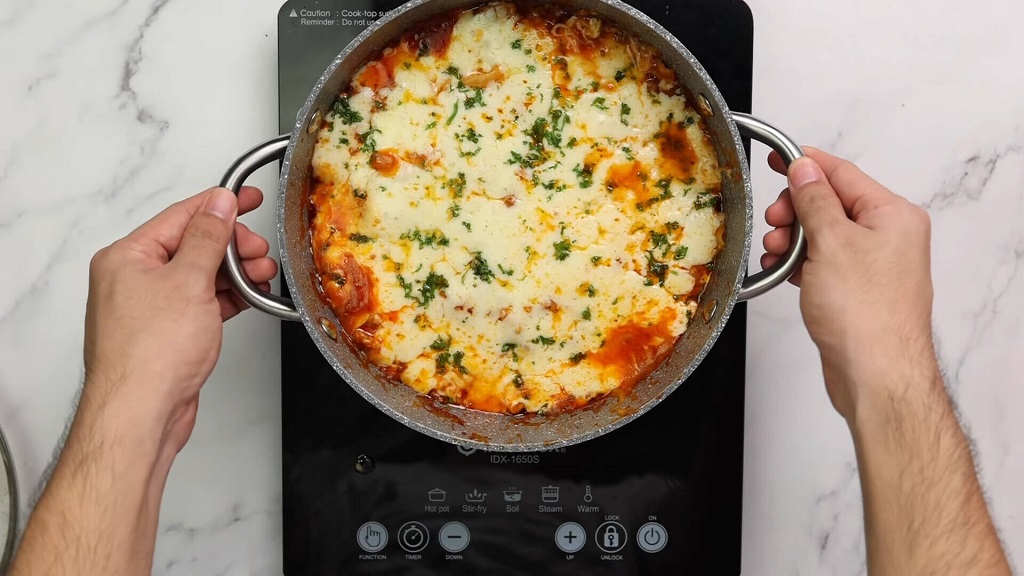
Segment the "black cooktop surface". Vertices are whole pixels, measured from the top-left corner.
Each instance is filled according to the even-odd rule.
[[[282,323],[284,573],[289,576],[352,574],[663,574],[738,575],[740,570],[743,414],[746,306],[739,304],[712,352],[686,382],[652,411],[615,432],[577,446],[544,453],[512,454],[465,450],[417,433],[393,420],[359,397],[323,359],[300,323]],[[401,3],[395,0],[290,0],[279,12],[280,129],[288,133],[312,86],[332,59],[373,20]],[[675,34],[705,66],[733,110],[750,111],[753,26],[749,8],[740,0],[632,1],[635,5]]]

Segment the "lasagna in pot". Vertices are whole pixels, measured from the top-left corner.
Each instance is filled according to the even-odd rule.
[[[720,208],[721,176],[713,144],[675,75],[651,48],[592,14],[498,2],[454,13],[405,34],[359,70],[323,120],[313,158],[314,179],[310,200],[312,249],[321,289],[350,340],[384,375],[443,402],[491,412],[552,413],[576,408],[615,391],[625,391],[655,369],[687,327],[723,242],[725,223]]]

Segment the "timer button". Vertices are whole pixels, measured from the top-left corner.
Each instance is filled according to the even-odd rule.
[[[656,553],[661,551],[667,545],[667,532],[663,525],[656,522],[650,522],[645,524],[638,530],[636,538],[638,546],[644,551],[648,553]]]
[[[425,526],[418,522],[413,521],[405,523],[399,530],[398,537],[399,544],[406,552],[413,553],[421,552],[427,545],[429,541],[429,532]]]

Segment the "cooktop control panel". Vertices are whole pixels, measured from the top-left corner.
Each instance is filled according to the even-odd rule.
[[[496,453],[463,448],[429,438],[398,423],[362,399],[326,363],[300,323],[282,323],[282,368],[284,573],[288,576],[414,574],[622,574],[687,574],[735,576],[740,572],[744,371],[746,307],[738,304],[712,352],[690,378],[650,412],[616,431],[579,445],[540,453]],[[278,14],[279,43],[280,131],[289,132],[314,83],[334,57],[368,25],[400,4],[399,0],[288,0]],[[670,30],[699,58],[733,110],[750,111],[753,25],[750,12],[742,0],[629,1]]]

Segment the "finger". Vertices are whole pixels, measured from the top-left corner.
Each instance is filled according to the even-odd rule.
[[[251,186],[243,186],[238,195],[238,211],[239,215],[245,214],[255,209],[261,205],[264,198],[262,191],[258,188]]]
[[[191,269],[208,279],[210,286],[214,285],[217,272],[224,257],[227,246],[234,229],[234,224],[237,213],[237,200],[233,193],[223,188],[218,188],[213,190],[185,228],[178,248],[171,261],[171,265]]]
[[[777,200],[765,210],[765,220],[771,226],[776,227],[791,226],[795,218],[795,214],[789,189],[787,188],[782,192]]]
[[[766,269],[774,264],[780,257],[779,255],[771,254],[763,254],[760,259],[762,269]],[[794,285],[799,287],[801,282],[802,272],[802,264],[800,264],[788,281]]]
[[[803,147],[804,153],[816,161],[819,165],[837,194],[848,216],[856,221],[865,213],[895,200],[898,196],[862,171],[853,163],[813,147]],[[769,165],[777,172],[785,174],[785,167],[780,156],[773,152],[769,157]]]
[[[276,275],[278,270],[278,266],[275,260],[266,257],[250,260],[242,260],[242,267],[248,279],[257,284],[263,283],[273,279]],[[234,284],[223,270],[218,273],[215,286],[218,291],[232,288]]]
[[[135,243],[156,253],[165,261],[169,260],[177,250],[185,228],[203,205],[210,194],[216,188],[210,188],[191,197],[173,204],[137,228],[124,239]]]
[[[788,248],[790,244],[791,234],[791,228],[787,227],[782,227],[771,231],[765,234],[763,238],[763,246],[768,254],[777,255],[783,254]]]
[[[797,217],[807,231],[808,242],[812,244],[848,224],[847,216],[837,194],[830,184],[820,166],[811,157],[802,157],[789,166],[788,177],[794,209]]]
[[[243,260],[259,258],[267,255],[269,251],[269,242],[261,236],[251,231],[248,227],[241,223],[236,222],[235,227],[236,246],[238,250],[239,255]]]

